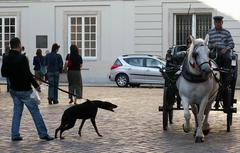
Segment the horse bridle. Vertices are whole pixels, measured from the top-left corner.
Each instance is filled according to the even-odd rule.
[[[209,61],[205,61],[205,62],[199,64],[197,63],[197,59],[196,59],[198,55],[197,51],[196,53],[197,48],[201,47],[202,46],[206,46],[202,43],[200,44],[195,45],[193,49],[192,56],[196,62],[196,63],[200,69],[202,65],[205,64],[210,64],[210,59]],[[195,68],[194,64],[190,63],[190,65],[194,68]]]

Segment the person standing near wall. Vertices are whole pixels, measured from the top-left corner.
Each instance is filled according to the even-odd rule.
[[[57,89],[59,85],[59,76],[63,69],[63,62],[62,57],[61,55],[57,53],[60,47],[57,43],[54,43],[52,46],[52,48],[51,53],[47,54],[45,60],[46,60],[45,62],[47,69],[47,73],[49,85],[48,92],[48,100],[49,104],[57,104],[59,103],[58,98],[58,89]]]
[[[14,107],[13,108],[13,115],[12,122],[11,137],[12,141],[19,141],[23,140],[23,139],[20,134],[19,129],[20,131],[20,125],[22,114],[24,108],[24,104],[25,104],[30,112],[36,127],[40,139],[46,140],[49,141],[54,139],[48,135],[48,132],[38,107],[37,102],[36,103],[34,98],[33,100],[30,96],[33,92],[31,85],[33,85],[35,89],[39,92],[41,91],[39,84],[37,83],[32,74],[29,67],[29,63],[27,58],[25,55],[21,54],[21,43],[20,39],[15,37],[10,40],[11,49],[8,55],[1,68],[2,76],[9,78],[10,84],[10,93],[13,100]]]
[[[46,62],[46,58],[47,54],[49,54],[50,53],[48,49],[45,51],[44,62],[45,62]],[[44,77],[45,81],[49,81],[48,80],[47,72]],[[44,63],[44,64],[45,64],[45,63]]]
[[[42,55],[42,51],[41,49],[37,49],[36,54],[36,56],[34,56],[33,61],[34,69],[35,73],[35,77],[38,79],[40,79],[39,84],[41,84],[41,80],[45,79],[44,78],[45,72],[43,72],[45,67],[44,56]]]
[[[69,87],[69,93],[73,93],[74,95],[75,93],[76,97],[75,96],[73,100],[73,96],[70,94],[69,95],[70,102],[69,100],[69,102],[70,104],[74,102],[74,104],[77,104],[77,99],[81,99],[82,97],[82,82],[81,71],[82,63],[83,63],[81,55],[79,54],[79,50],[77,46],[75,45],[71,45],[70,48],[70,54],[67,55],[65,64],[64,68],[67,69],[67,76],[69,84],[68,89]]]

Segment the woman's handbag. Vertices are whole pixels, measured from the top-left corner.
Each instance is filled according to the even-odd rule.
[[[42,76],[46,76],[45,75],[47,72],[46,67],[41,65],[40,68],[40,73]]]
[[[64,71],[67,71],[70,66],[72,66],[73,62],[72,64],[72,61],[70,57],[70,54],[68,54],[64,65]]]
[[[46,66],[44,65],[44,61],[42,65],[41,60],[39,57],[39,61],[40,69],[39,68],[40,74],[41,76],[45,76],[46,72],[47,74]]]
[[[71,65],[73,64],[69,53],[67,60],[67,64],[68,68],[69,66],[73,66]]]

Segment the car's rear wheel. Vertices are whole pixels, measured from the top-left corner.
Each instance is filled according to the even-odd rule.
[[[129,79],[127,75],[125,74],[118,74],[116,78],[116,84],[120,87],[127,87],[129,82]]]

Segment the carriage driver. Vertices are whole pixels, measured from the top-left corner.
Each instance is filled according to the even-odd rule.
[[[223,23],[223,17],[221,16],[215,16],[213,17],[214,21],[214,25],[215,27],[208,32],[209,38],[208,46],[211,51],[214,50],[216,50],[217,56],[218,54],[216,61],[219,67],[227,68],[231,68],[231,51],[234,47],[234,43],[231,35],[230,32],[222,27]]]
[[[210,50],[210,59],[211,57],[211,53],[214,53],[214,55],[217,55],[215,60],[218,66],[218,67],[222,68],[229,69],[231,68],[231,64],[232,56],[231,58],[232,52],[233,47],[234,49],[234,43],[231,35],[229,31],[223,28],[223,17],[221,16],[215,16],[213,17],[214,21],[214,25],[215,27],[208,32],[209,38],[208,46]],[[230,77],[227,73],[223,73],[222,75],[221,73],[223,87],[225,87],[229,84],[231,80],[229,79]]]

